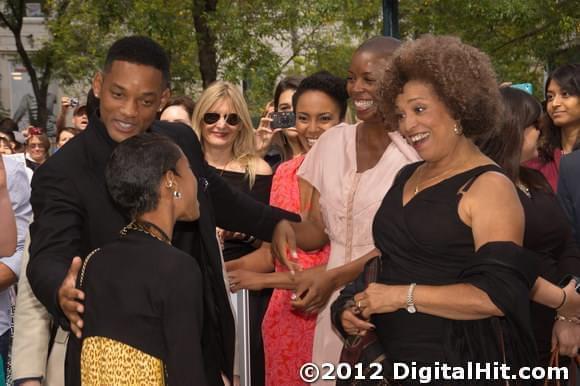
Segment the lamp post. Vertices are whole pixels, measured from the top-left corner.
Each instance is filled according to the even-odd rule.
[[[396,38],[400,38],[399,23],[398,0],[383,0],[383,36],[390,36]]]

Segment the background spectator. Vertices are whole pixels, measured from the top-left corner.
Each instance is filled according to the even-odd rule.
[[[79,98],[61,97],[61,108],[59,114],[57,118],[56,123],[57,132],[61,130],[66,127],[67,114],[70,109],[74,108],[72,116],[72,126],[79,130],[84,130],[88,123],[88,119],[87,106],[84,104],[79,105]]]
[[[191,117],[192,117],[195,106],[195,102],[187,96],[177,96],[171,98],[167,104],[162,110],[159,119],[163,121],[174,122],[178,122],[183,123],[191,127],[192,125]]]
[[[545,87],[546,109],[548,117],[547,124],[546,140],[539,150],[539,157],[526,165],[542,172],[549,182],[553,190],[557,191],[558,178],[561,156],[577,149],[580,143],[580,63],[563,65],[552,72],[549,77]]]
[[[28,233],[28,228],[32,210],[30,204],[30,186],[25,164],[22,160],[16,157],[23,158],[21,154],[14,156],[1,156],[5,165],[5,179],[11,206],[15,218],[17,233],[17,240],[15,252],[0,255],[0,354],[3,360],[5,375],[9,358],[9,353],[11,342],[12,308],[15,297],[13,286],[17,281],[20,274],[21,260],[24,249],[25,239]],[[1,233],[5,233],[5,228],[1,225]],[[3,212],[2,217],[7,216]],[[0,176],[0,185],[2,179]]]
[[[26,152],[27,166],[34,171],[43,163],[45,162],[49,155],[50,147],[50,142],[47,136],[41,128],[31,127],[28,130],[28,137],[26,143]]]
[[[261,147],[265,147],[269,138],[270,143],[264,158],[274,171],[280,163],[291,159],[298,155],[302,154],[305,150],[300,142],[295,128],[289,128],[273,132],[276,128],[266,127],[260,127],[258,130],[258,135],[266,135],[261,141],[262,143]],[[276,87],[274,95],[274,112],[293,112],[293,107],[292,98],[298,86],[303,78],[302,76],[288,76],[280,81]]]
[[[71,139],[80,133],[80,130],[74,127],[66,127],[61,130],[58,131],[56,138],[56,144],[57,150],[59,149]]]

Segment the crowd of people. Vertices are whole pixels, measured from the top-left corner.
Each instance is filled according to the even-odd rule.
[[[419,384],[419,379],[396,380],[392,363],[429,367],[439,362],[461,367],[469,362],[548,367],[554,352],[563,357],[560,363],[575,365],[580,347],[580,186],[580,64],[564,64],[548,75],[542,100],[506,84],[500,85],[488,55],[454,37],[426,35],[406,43],[390,37],[372,37],[354,50],[346,79],[325,71],[281,78],[256,126],[239,86],[216,80],[195,99],[170,94],[170,61],[163,48],[149,38],[131,35],[112,44],[102,68],[95,76],[85,105],[63,96],[55,140],[48,137],[42,128],[30,127],[22,134],[9,118],[0,122],[0,307],[0,378],[14,385],[236,385],[240,383],[236,324],[230,294],[249,289],[251,385],[303,385],[300,369],[305,363],[336,364],[348,357],[370,367],[369,361],[382,364],[384,380],[369,384]],[[455,384],[506,384],[503,379],[457,380]],[[354,376],[337,384],[358,385]],[[323,378],[315,384],[336,384]],[[72,109],[72,126],[65,124]]]

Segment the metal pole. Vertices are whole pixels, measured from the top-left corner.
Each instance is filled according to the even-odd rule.
[[[238,343],[240,358],[240,386],[251,386],[251,364],[250,341],[249,298],[249,290],[243,290],[238,293],[237,301],[238,301],[237,307],[238,315],[237,325],[238,323]]]
[[[398,38],[400,38],[399,21],[398,0],[383,0],[383,35]]]

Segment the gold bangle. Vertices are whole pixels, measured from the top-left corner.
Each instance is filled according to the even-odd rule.
[[[570,323],[579,324],[580,324],[580,318],[576,317],[573,317],[569,318],[558,314],[558,315],[555,316],[555,320],[558,321],[562,321]]]

